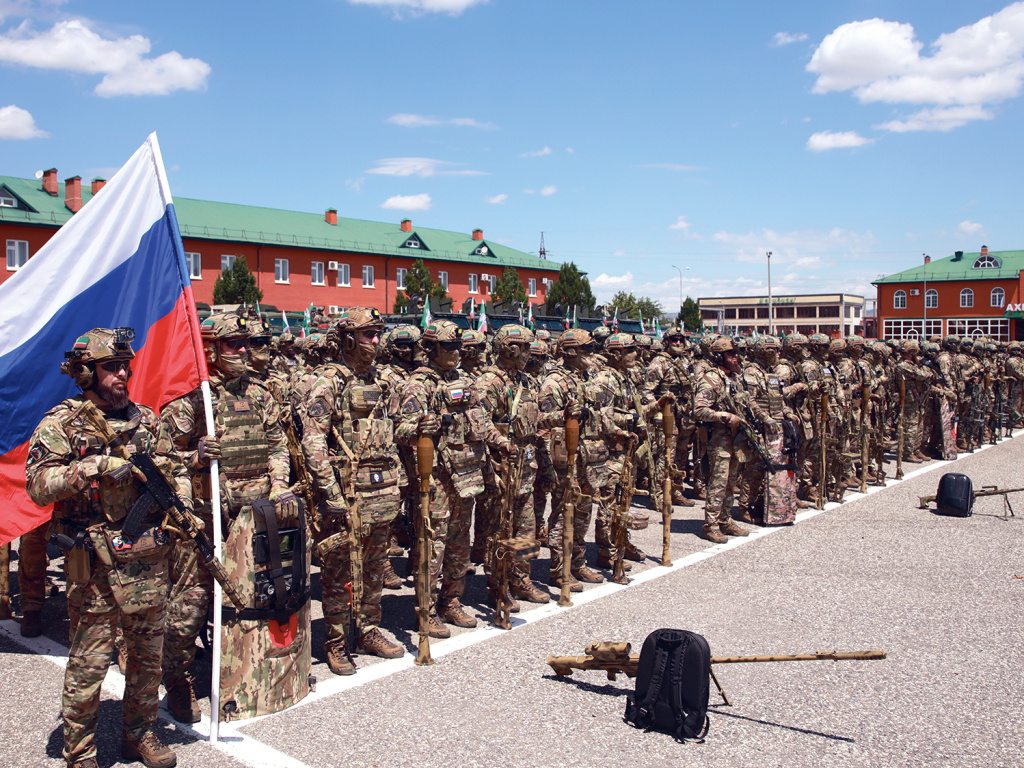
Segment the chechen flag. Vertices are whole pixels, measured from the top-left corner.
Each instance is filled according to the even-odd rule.
[[[37,507],[27,496],[25,466],[29,438],[46,411],[79,391],[71,378],[59,372],[64,355],[82,333],[96,327],[132,327],[135,331],[133,373],[128,390],[133,401],[157,408],[199,386],[208,376],[202,350],[195,304],[172,200],[155,134],[151,134],[124,166],[20,270],[0,286],[0,428],[0,543],[5,543],[50,519],[51,507]]]

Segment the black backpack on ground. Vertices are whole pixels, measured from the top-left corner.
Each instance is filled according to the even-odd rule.
[[[627,699],[625,720],[637,727],[667,732],[679,740],[694,739],[702,741],[709,727],[708,711],[711,651],[704,636],[685,630],[659,629],[649,635],[644,641],[639,657],[635,693]]]
[[[961,517],[969,517],[972,513],[975,499],[971,480],[969,476],[959,473],[946,473],[940,479],[936,496],[936,514]]]

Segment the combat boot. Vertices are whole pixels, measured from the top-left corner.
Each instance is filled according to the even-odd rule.
[[[510,591],[513,598],[531,603],[542,604],[550,602],[550,595],[540,589],[529,579],[524,579],[521,583],[510,584]]]
[[[752,525],[760,525],[760,523],[756,521],[749,510],[741,507],[737,515],[738,519],[743,522]]]
[[[584,565],[578,568],[572,568],[571,575],[577,580],[584,583],[602,583],[606,580],[603,575],[591,569]]]
[[[728,542],[727,538],[719,529],[719,525],[711,525],[705,524],[702,529],[701,538],[717,544],[723,544]]]
[[[498,593],[498,590],[492,587],[488,587],[488,605],[497,611],[498,601],[497,597]],[[516,614],[520,612],[521,608],[520,604],[514,598],[513,600],[510,594],[509,598],[511,605],[509,612],[513,614]]]
[[[181,723],[189,724],[199,722],[201,718],[201,711],[195,695],[191,675],[186,675],[184,679],[167,687],[167,697],[166,701],[168,709],[175,720]]]
[[[626,550],[624,555],[624,559],[636,562],[644,562],[647,556],[641,549],[631,542],[627,542]]]
[[[550,586],[561,591],[563,580],[560,574],[550,576],[549,581]],[[577,580],[571,577],[569,581],[570,592],[575,593],[579,593],[583,591],[582,584]]]
[[[398,658],[404,655],[404,649],[400,645],[389,640],[382,633],[379,628],[373,628],[363,634],[360,640],[360,644],[367,653],[383,658]]]
[[[384,589],[397,590],[403,588],[404,582],[396,573],[390,560],[386,560],[382,576]]]
[[[388,557],[399,557],[405,555],[405,550],[398,542],[397,537],[391,536],[388,553]]]
[[[428,634],[430,638],[439,639],[446,639],[451,637],[451,631],[436,613],[431,613],[428,618]]]
[[[467,614],[457,599],[453,599],[442,604],[438,603],[438,614],[446,623],[463,628],[473,628],[477,626],[477,619]]]
[[[141,739],[131,740],[124,736],[122,744],[121,755],[124,760],[140,760],[148,768],[174,768],[177,763],[176,753],[161,742],[154,732],[149,731]]]
[[[354,663],[345,645],[345,640],[330,643],[327,647],[327,663],[330,670],[333,674],[341,676],[349,676],[355,674],[356,668]]]
[[[41,610],[26,610],[24,612],[20,628],[20,634],[24,637],[39,637],[43,632],[43,626],[41,616]]]
[[[613,570],[615,566],[615,559],[605,556],[599,555],[596,561],[596,565],[601,568],[604,568],[609,570]],[[632,568],[631,564],[627,562],[623,562],[623,568],[625,572],[629,572]]]
[[[719,525],[719,530],[724,534],[728,536],[734,536],[739,537],[748,536],[750,532],[744,529],[731,520],[730,520],[725,523]]]
[[[672,497],[672,504],[675,506],[691,507],[695,506],[695,502],[684,495],[682,491],[678,490],[673,490]]]
[[[98,764],[95,758],[91,757],[87,757],[73,762],[66,762],[67,768],[98,768]]]

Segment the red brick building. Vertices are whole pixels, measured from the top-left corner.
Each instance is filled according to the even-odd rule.
[[[924,264],[874,281],[878,291],[877,310],[878,326],[881,338],[926,338],[951,334],[972,336],[985,335],[1001,341],[1024,340],[1024,276],[1024,251],[991,251],[983,245],[979,252],[969,253],[958,251],[951,256],[933,261],[926,257]]]
[[[213,286],[222,269],[238,258],[244,258],[264,295],[263,302],[288,310],[301,310],[312,303],[327,307],[372,306],[389,313],[408,269],[416,259],[422,259],[434,280],[444,283],[456,307],[472,296],[478,304],[490,300],[492,288],[506,267],[515,267],[532,304],[545,303],[547,288],[557,277],[560,265],[488,240],[481,229],[460,233],[417,226],[409,219],[394,224],[342,218],[331,208],[321,215],[176,197],[175,207],[197,302],[212,303]],[[0,274],[2,283],[42,247],[60,226],[101,190],[104,182],[98,178],[83,190],[79,176],[58,183],[56,169],[49,169],[39,181],[0,176],[0,238],[6,242],[7,266]]]

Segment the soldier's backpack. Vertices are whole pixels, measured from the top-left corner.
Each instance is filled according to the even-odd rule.
[[[639,655],[635,693],[627,699],[625,720],[636,727],[666,732],[681,741],[688,739],[703,740],[709,727],[707,712],[709,700],[710,650],[706,639],[699,634],[685,630],[659,629],[649,635],[644,642]]]
[[[969,476],[959,473],[946,473],[940,479],[936,496],[936,514],[961,517],[969,517],[972,513],[975,499],[972,482]]]

